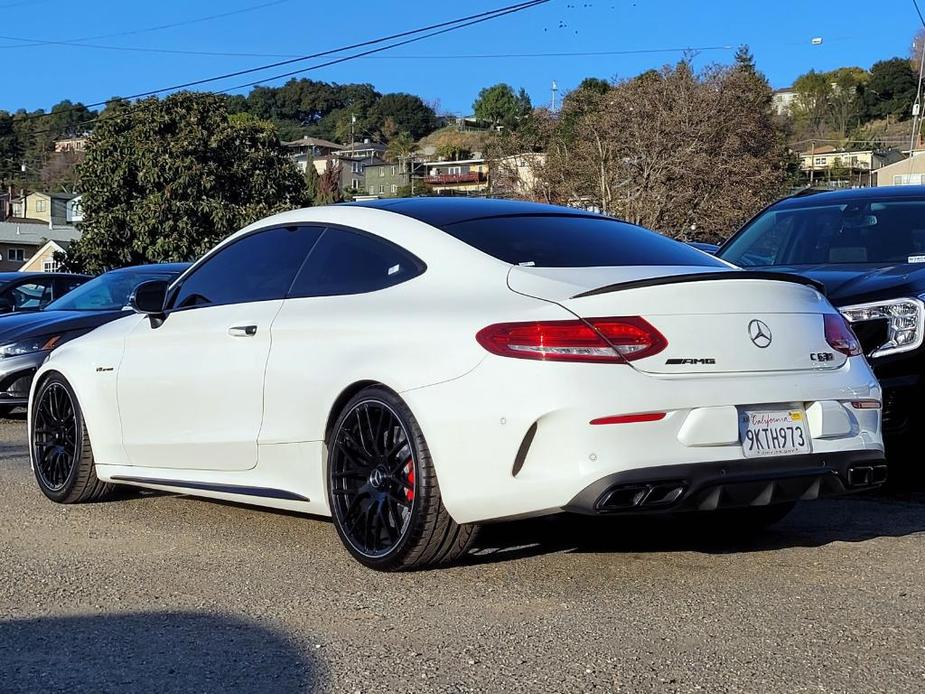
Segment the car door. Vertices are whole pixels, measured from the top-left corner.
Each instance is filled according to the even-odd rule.
[[[256,465],[256,443],[263,412],[264,373],[270,345],[270,327],[296,274],[312,245],[321,235],[320,227],[274,227],[257,231],[226,244],[195,266],[171,293],[165,319],[159,323],[140,316],[126,339],[124,354],[118,372],[118,398],[124,447],[129,464],[146,467],[215,470],[246,470]]]
[[[392,319],[390,311],[394,306],[381,292],[419,276],[425,269],[424,264],[409,252],[380,237],[357,230],[330,227],[316,244],[296,277],[287,300],[274,321],[272,328],[273,345],[267,366],[265,416],[259,439],[262,446],[321,440],[332,401],[345,386],[369,374],[368,365],[378,357],[364,339],[370,334],[381,331],[380,343],[389,344]],[[391,338],[400,343],[400,336],[391,333]],[[308,476],[318,471],[306,470]]]

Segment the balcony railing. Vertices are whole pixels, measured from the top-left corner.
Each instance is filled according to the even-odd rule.
[[[469,172],[467,173],[430,175],[424,177],[424,182],[430,184],[449,184],[472,183],[480,182],[484,180],[484,174],[480,172]]]

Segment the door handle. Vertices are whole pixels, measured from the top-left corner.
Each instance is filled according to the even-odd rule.
[[[235,337],[251,337],[257,334],[257,325],[247,325],[245,326],[233,326],[228,329],[228,335]]]

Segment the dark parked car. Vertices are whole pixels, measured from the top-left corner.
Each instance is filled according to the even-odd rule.
[[[0,314],[7,314],[15,312],[40,310],[53,301],[59,299],[72,290],[90,280],[90,276],[77,274],[34,272],[0,272]]]
[[[801,274],[824,284],[830,300],[851,323],[884,390],[883,428],[888,446],[901,444],[906,435],[925,424],[925,397],[923,333],[925,313],[925,186],[897,186],[799,194],[778,202],[765,209],[720,247],[718,257],[745,268],[757,268]]]
[[[111,271],[87,282],[39,311],[7,316],[0,320],[0,416],[8,414],[14,407],[26,405],[33,375],[51,350],[104,324],[124,316],[132,292],[140,283],[151,280],[174,280],[189,264],[163,264],[129,267]]]

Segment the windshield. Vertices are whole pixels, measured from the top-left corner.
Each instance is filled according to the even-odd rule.
[[[136,286],[143,282],[156,279],[172,281],[178,273],[151,270],[149,271],[113,271],[99,276],[75,289],[59,299],[47,305],[44,310],[48,311],[61,310],[93,311],[108,310],[120,310],[128,305],[129,297]]]
[[[644,228],[604,217],[540,215],[484,218],[445,225],[444,231],[463,242],[507,263],[540,267],[598,267],[643,265],[648,266],[689,266],[728,267],[707,254]]]
[[[885,264],[925,262],[925,200],[862,201],[843,204],[816,205],[767,211],[754,220],[718,254],[724,260],[745,267],[823,264]]]

